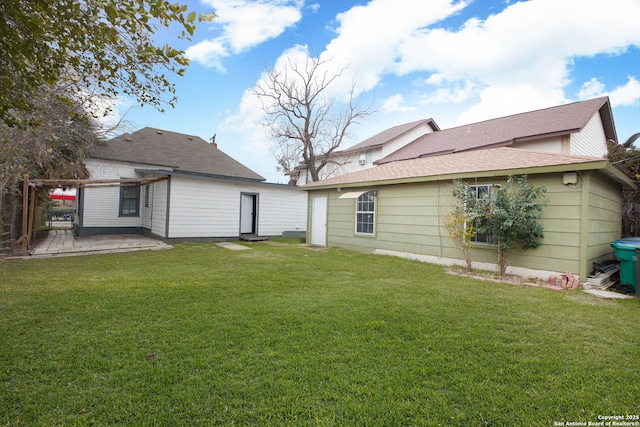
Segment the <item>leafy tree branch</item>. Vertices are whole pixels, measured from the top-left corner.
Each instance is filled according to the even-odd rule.
[[[101,96],[114,97],[122,95],[132,96],[142,104],[150,104],[160,109],[164,103],[163,94],[168,93],[170,97],[168,105],[175,104],[175,88],[161,69],[182,76],[189,62],[183,52],[168,45],[157,47],[152,38],[156,32],[173,24],[181,26],[179,38],[188,39],[195,33],[196,12],[187,13],[187,6],[171,3],[166,0],[141,0],[129,1],[107,0],[5,0],[0,3],[0,69],[0,120],[9,125],[20,124],[20,112],[32,109],[34,93],[46,91],[61,82],[73,86],[76,92],[84,90],[96,90]],[[216,14],[201,14],[198,21],[207,21],[214,18]]]

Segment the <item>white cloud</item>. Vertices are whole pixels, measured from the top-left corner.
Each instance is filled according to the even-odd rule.
[[[246,136],[248,143],[244,146],[244,150],[254,154],[259,153],[263,155],[268,155],[271,151],[272,143],[270,139],[266,128],[258,124],[263,116],[262,103],[250,90],[246,90],[242,97],[238,113],[227,117],[221,124],[222,130],[237,132]]]
[[[215,39],[213,40],[205,40],[189,47],[186,51],[186,55],[192,60],[208,66],[216,68],[220,71],[225,71],[221,61],[223,58],[229,56],[230,52],[221,39]]]
[[[229,44],[233,51],[237,53],[254,46],[279,35],[288,27],[296,23],[301,18],[300,3],[289,5],[281,1],[275,2],[258,2],[244,2],[240,5],[235,5],[222,10],[218,9],[220,14],[228,12],[230,18],[222,18],[221,22],[226,25],[225,32],[228,38]]]
[[[463,10],[468,3],[451,0],[432,0],[426,8],[421,0],[408,0],[399,7],[397,0],[373,0],[364,6],[357,6],[337,16],[337,36],[327,46],[321,57],[336,60],[336,66],[350,65],[348,72],[351,78],[343,81],[343,91],[354,78],[363,90],[371,90],[385,83],[385,74],[399,75],[428,73],[430,77],[425,81],[432,85],[421,97],[415,97],[416,102],[439,104],[454,102],[467,105],[468,111],[459,118],[460,122],[540,108],[569,101],[564,92],[571,80],[570,66],[574,57],[587,57],[602,53],[620,54],[630,45],[640,46],[640,34],[637,30],[637,18],[640,14],[640,3],[636,0],[613,0],[606,4],[598,0],[534,0],[513,3],[485,19],[470,18],[460,28],[446,29],[436,27],[437,22]],[[619,96],[622,103],[623,93],[632,100],[636,99],[634,86],[631,81]]]
[[[449,103],[460,104],[465,102],[477,94],[478,86],[476,83],[471,80],[467,80],[449,83],[445,84],[444,80],[440,79],[439,75],[433,75],[425,81],[438,86],[443,85],[433,92],[429,92],[420,98],[420,104],[430,104]]]
[[[395,68],[395,61],[398,56],[398,48],[403,40],[412,35],[417,29],[434,23],[454,13],[462,8],[465,3],[446,0],[431,0],[426,8],[423,0],[404,0],[400,6],[397,0],[372,0],[365,6],[357,6],[337,16],[339,25],[336,31],[337,37],[332,40],[321,55],[322,59],[330,59],[336,70],[349,66],[342,83],[344,91],[350,89],[351,82],[356,80],[361,90],[370,90],[378,84],[383,74],[390,72]]]
[[[613,107],[620,106],[630,106],[637,105],[640,100],[640,82],[634,77],[629,77],[628,81],[625,85],[616,88],[609,94],[611,101]]]
[[[587,82],[584,83],[578,93],[578,97],[580,100],[584,100],[597,97],[603,96],[604,91],[606,86],[596,78],[592,78]]]
[[[635,106],[640,100],[640,82],[634,77],[632,76],[628,78],[627,83],[621,86],[616,87],[610,92],[606,91],[604,84],[600,82],[596,77],[583,84],[578,94],[580,100],[603,96],[609,96],[612,106],[612,107],[625,106]]]
[[[482,21],[472,18],[458,31],[439,29],[421,29],[416,31],[400,45],[401,55],[398,69],[402,72],[436,70],[450,79],[471,75],[484,78],[490,81],[504,78],[522,80],[529,78],[539,81],[557,80],[566,66],[567,59],[574,56],[588,56],[606,52],[611,53],[619,52],[631,43],[640,44],[640,37],[634,17],[640,15],[640,2],[627,0],[618,0],[606,5],[597,0],[565,0],[561,2],[554,0],[532,0],[514,4]],[[541,65],[551,66],[552,77],[540,72]],[[609,26],[602,22],[615,22],[615,31]]]
[[[289,62],[300,65],[304,64],[310,57],[308,46],[304,45],[295,45],[290,48],[286,50],[277,58],[275,63],[273,67],[274,70],[282,70],[286,68]],[[262,78],[266,77],[264,72],[261,77]]]
[[[558,88],[543,88],[534,86],[524,82],[520,84],[506,85],[495,85],[486,87],[479,92],[479,102],[469,107],[467,111],[459,115],[456,124],[461,125],[509,115],[516,113],[538,109],[566,102],[562,89]]]
[[[302,17],[301,12],[304,2],[300,0],[260,0],[256,1],[244,0],[208,0],[207,2],[215,11],[218,16],[211,24],[215,28],[221,27],[222,34],[212,39],[202,41],[186,49],[186,54],[189,58],[207,66],[223,69],[221,59],[232,54],[237,54],[278,36],[288,28],[298,22]]]
[[[384,100],[380,109],[381,111],[386,112],[397,112],[410,113],[415,111],[417,109],[414,107],[405,105],[405,101],[403,96],[399,94],[396,94]]]

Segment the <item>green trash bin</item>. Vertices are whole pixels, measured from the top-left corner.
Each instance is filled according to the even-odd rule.
[[[638,288],[638,284],[640,284],[640,262],[637,260],[640,259],[640,248],[637,248],[636,251],[637,258],[636,259],[636,294],[640,299],[640,293]]]
[[[628,285],[633,288],[634,293],[638,294],[637,279],[637,273],[636,268],[638,253],[637,249],[640,249],[640,237],[633,237],[631,238],[625,238],[612,242],[611,245],[614,248],[616,256],[620,261],[620,283]]]

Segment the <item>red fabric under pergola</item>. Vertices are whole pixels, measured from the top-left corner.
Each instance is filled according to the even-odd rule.
[[[76,196],[74,195],[64,195],[54,194],[50,194],[50,198],[56,200],[76,200]]]

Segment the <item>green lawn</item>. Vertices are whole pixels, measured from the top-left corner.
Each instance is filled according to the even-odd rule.
[[[247,244],[252,250],[232,251],[210,244],[182,244],[165,251],[48,259],[0,261],[0,426],[54,425],[397,426],[549,426],[563,422],[598,422],[598,416],[640,415],[640,304],[638,300],[604,300],[577,291],[557,292],[536,288],[498,284],[446,275],[440,267],[392,257],[383,257],[340,250],[316,250],[293,244],[257,244]]]

